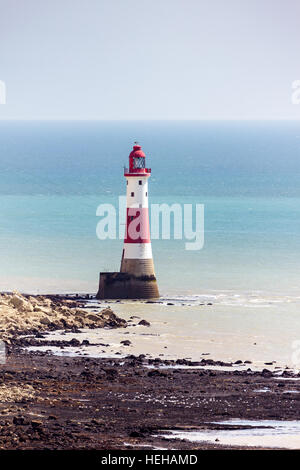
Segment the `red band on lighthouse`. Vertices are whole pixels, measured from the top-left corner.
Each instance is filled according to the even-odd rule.
[[[127,208],[127,219],[125,239],[124,242],[127,243],[150,243],[150,232],[149,219],[148,208]]]

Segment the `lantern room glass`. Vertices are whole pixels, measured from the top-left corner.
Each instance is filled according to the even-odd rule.
[[[136,169],[144,169],[145,167],[145,158],[141,157],[134,157],[133,160],[133,168]]]

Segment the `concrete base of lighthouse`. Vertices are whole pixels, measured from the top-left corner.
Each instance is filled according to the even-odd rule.
[[[153,260],[152,258],[148,259],[134,259],[122,258],[120,272],[123,273],[129,273],[137,277],[144,276],[144,275],[149,276],[151,276],[155,278],[154,269],[154,265]]]
[[[149,275],[145,274],[141,275],[135,275],[124,272],[104,272],[100,273],[99,288],[96,298],[99,299],[144,299],[159,298],[159,293],[156,279],[153,274]]]

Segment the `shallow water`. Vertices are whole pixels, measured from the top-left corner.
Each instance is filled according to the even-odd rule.
[[[185,306],[131,303],[115,304],[111,306],[116,313],[128,319],[132,313],[148,320],[151,324],[150,328],[141,328],[129,330],[133,333],[132,339],[133,345],[131,349],[133,353],[149,353],[156,356],[162,353],[164,358],[190,358],[194,360],[200,360],[206,358],[228,362],[234,362],[238,360],[253,362],[247,366],[272,368],[265,362],[273,362],[273,367],[291,367],[295,369],[300,365],[295,360],[295,342],[299,339],[300,327],[299,308],[297,304],[292,306],[278,305],[259,307],[244,307],[242,313],[239,306],[232,306],[216,304],[208,306]],[[141,333],[154,334],[160,336],[142,336]]]
[[[291,324],[300,326],[298,305],[281,305],[258,307],[245,307],[241,313],[239,306],[213,305],[168,305],[164,304],[124,301],[109,304],[118,315],[128,320],[133,316],[139,318],[131,318],[131,324],[136,324],[127,328],[86,330],[79,334],[69,333],[64,337],[58,331],[47,335],[47,339],[70,339],[74,337],[81,341],[87,339],[92,343],[100,343],[109,344],[109,347],[93,346],[77,348],[53,349],[55,353],[73,354],[77,351],[98,357],[102,357],[146,354],[150,357],[160,357],[164,359],[173,359],[184,358],[196,361],[203,359],[221,360],[225,362],[234,362],[239,360],[252,362],[236,366],[240,371],[249,368],[254,370],[266,368],[272,370],[281,370],[288,366],[296,371],[299,365],[295,360],[295,342],[299,338],[299,328],[291,328]],[[152,326],[146,327],[136,325],[142,318],[149,321]],[[107,303],[97,304],[90,302],[91,309],[101,308],[108,305]],[[124,340],[131,340],[131,346],[124,346],[119,343]]]
[[[221,445],[239,446],[262,447],[296,449],[300,449],[300,421],[254,420],[232,419],[227,421],[215,422],[214,424],[230,426],[235,425],[251,427],[252,428],[225,430],[185,431],[171,430],[171,434],[163,435],[169,439],[185,439],[194,442],[204,442]]]

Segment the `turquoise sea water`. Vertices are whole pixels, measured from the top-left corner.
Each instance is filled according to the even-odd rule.
[[[205,244],[201,251],[186,251],[183,240],[153,240],[154,259],[160,288],[163,295],[203,295],[214,298],[241,299],[246,302],[254,295],[290,298],[300,298],[300,124],[293,122],[7,122],[0,122],[0,290],[20,290],[46,292],[93,292],[97,291],[98,273],[102,270],[118,270],[122,251],[122,239],[99,241],[96,236],[97,217],[96,210],[100,203],[116,203],[119,195],[125,194],[125,182],[123,172],[133,141],[139,140],[147,156],[147,165],[152,168],[149,190],[150,202],[156,203],[205,204]]]

